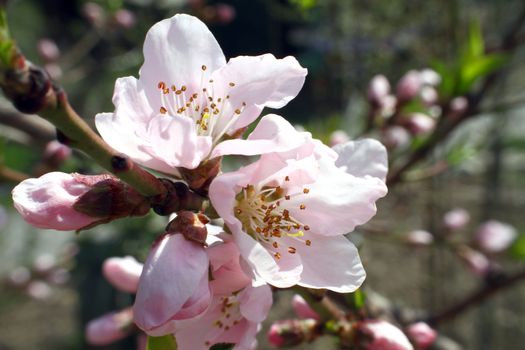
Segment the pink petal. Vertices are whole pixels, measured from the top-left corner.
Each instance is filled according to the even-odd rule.
[[[130,308],[117,312],[109,313],[90,321],[86,326],[85,335],[87,342],[92,345],[107,345],[117,341],[126,337],[130,334],[132,330],[131,326],[133,316],[131,308]]]
[[[131,256],[127,256],[123,258],[115,257],[105,259],[103,266],[103,273],[105,277],[113,286],[122,291],[130,293],[136,293],[138,286],[140,276],[144,265],[140,263]]]
[[[212,274],[213,280],[209,281],[214,295],[224,294],[225,295],[238,291],[250,284],[251,280],[242,269],[239,262],[240,254],[238,249],[234,242],[232,241],[225,243],[217,244],[207,249],[208,254],[212,268]]]
[[[142,330],[151,335],[163,335],[174,331],[170,321],[188,318],[196,316],[204,311],[208,305],[210,296],[207,283],[208,263],[208,258],[204,249],[200,246],[187,240],[180,234],[167,235],[153,247],[147,259],[141,276],[134,306],[135,322]],[[196,309],[191,307],[197,305]]]
[[[311,241],[311,245],[298,244],[294,246],[301,258],[303,269],[298,285],[310,288],[322,288],[331,290],[340,293],[346,293],[353,292],[360,287],[366,276],[364,269],[361,263],[357,249],[348,239],[343,236],[338,236],[330,237],[315,235],[310,235],[306,234]]]
[[[207,81],[211,72],[226,64],[221,48],[205,24],[195,17],[183,14],[177,14],[171,18],[158,22],[149,31],[144,42],[144,63],[140,70],[140,81],[142,82],[151,104],[155,105],[154,101],[160,101],[160,94],[157,88],[158,82],[164,82],[169,85],[173,84],[178,87],[185,84],[190,91],[197,91],[200,87],[201,79]],[[202,66],[206,66],[206,70],[202,71]]]
[[[372,176],[385,181],[388,170],[388,165],[387,152],[384,146],[378,141],[371,139],[365,139],[357,141],[351,141],[334,146],[333,149],[340,155],[336,161],[336,165],[352,175],[358,177]]]
[[[303,297],[297,294],[293,296],[292,301],[292,306],[297,316],[302,319],[308,319],[308,318],[320,321],[320,317],[318,313],[313,310],[310,306],[304,299]]]
[[[148,148],[148,152],[165,161],[170,165],[174,167],[182,167],[190,169],[196,168],[200,163],[209,153],[211,149],[211,138],[206,136],[198,136],[195,127],[195,123],[192,119],[178,115],[172,116],[158,115],[149,122],[148,129],[148,137],[151,141],[151,148]]]
[[[240,296],[240,310],[242,315],[251,322],[259,323],[265,320],[272,305],[273,301],[271,288],[267,285],[264,285],[256,287],[248,286]]]
[[[72,230],[76,230],[86,226],[98,220],[97,218],[88,216],[80,213],[73,209],[73,205],[80,196],[87,192],[90,188],[86,185],[76,181],[74,177],[69,174],[58,172],[51,172],[40,177],[24,180],[13,189],[12,194],[15,207],[26,221],[32,225],[39,228],[61,230],[65,231]]]

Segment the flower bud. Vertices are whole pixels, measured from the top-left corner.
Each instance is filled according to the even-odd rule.
[[[109,258],[104,261],[102,270],[105,278],[110,283],[116,288],[124,292],[133,293],[137,291],[139,280],[144,266],[131,256],[127,256],[123,258],[115,257]]]
[[[27,287],[26,291],[28,295],[32,298],[36,300],[44,300],[48,299],[51,295],[52,291],[49,285],[45,282],[37,280],[38,281],[32,281]]]
[[[23,287],[30,281],[31,277],[31,272],[26,267],[20,266],[19,266],[10,271],[7,278],[8,283],[12,286],[18,288]]]
[[[434,240],[434,236],[429,232],[424,230],[415,230],[410,232],[409,232],[406,237],[407,242],[416,246],[424,246],[432,244]]]
[[[423,84],[420,73],[414,70],[410,70],[400,79],[397,85],[396,90],[396,94],[398,99],[402,102],[407,102],[413,99],[419,94]]]
[[[296,346],[304,342],[310,342],[316,339],[319,334],[318,329],[319,325],[317,321],[313,319],[306,319],[304,320],[286,320],[278,321],[272,324],[267,335],[268,340],[272,345],[280,347]]]
[[[67,160],[71,155],[72,151],[69,147],[55,140],[49,142],[46,146],[44,153],[44,161],[52,167],[57,168]]]
[[[107,314],[90,321],[87,325],[85,331],[85,336],[88,343],[92,345],[107,345],[124,338],[131,333],[133,322],[133,313],[131,308],[127,308],[120,311]]]
[[[124,29],[128,29],[133,27],[134,26],[136,22],[136,18],[133,12],[130,11],[126,9],[118,9],[120,10],[116,11],[113,17],[115,24]]]
[[[462,96],[454,98],[450,101],[449,110],[449,117],[453,119],[460,117],[467,110],[468,106],[468,102],[467,98],[466,98]]]
[[[403,332],[398,328],[388,322],[380,320],[369,320],[356,323],[354,327],[355,334],[354,339],[357,349],[368,350],[413,350],[413,347]]]
[[[491,264],[488,258],[482,253],[466,246],[463,246],[458,249],[458,254],[461,259],[466,266],[471,272],[480,277],[485,277],[489,273],[491,268]]]
[[[405,146],[410,142],[411,136],[408,131],[404,128],[400,126],[393,126],[385,129],[382,134],[382,143],[388,148],[392,149]]]
[[[38,53],[45,61],[50,62],[56,61],[60,56],[60,51],[58,47],[54,41],[50,39],[45,38],[40,40],[39,40],[37,44],[37,49]]]
[[[470,220],[470,216],[468,212],[464,209],[460,208],[456,208],[444,214],[443,220],[445,227],[452,231],[461,229],[468,224]]]
[[[367,95],[368,99],[372,105],[376,107],[383,106],[385,98],[389,95],[390,91],[390,84],[387,78],[383,75],[375,75],[371,80],[369,84]]]
[[[434,119],[427,115],[420,113],[414,113],[409,116],[406,122],[407,128],[415,135],[420,135],[430,133],[435,127],[436,123]]]
[[[442,79],[440,75],[435,71],[431,69],[427,68],[420,71],[420,78],[423,84],[430,86],[436,86],[440,84]]]
[[[82,12],[84,16],[93,26],[98,27],[102,27],[105,19],[105,11],[101,6],[96,3],[92,2],[88,2],[84,4],[82,8]]]
[[[56,260],[54,256],[50,254],[43,254],[38,256],[35,260],[34,265],[34,271],[40,274],[46,274],[50,272],[56,265]]]
[[[438,94],[435,88],[428,86],[426,86],[421,89],[420,96],[422,101],[425,106],[431,106],[437,103],[439,98]]]
[[[233,21],[236,16],[236,11],[234,7],[228,4],[223,3],[219,3],[215,5],[215,7],[217,20],[218,22],[223,24],[227,24]]]
[[[515,239],[517,235],[516,229],[512,226],[495,220],[491,220],[484,223],[478,228],[475,239],[478,246],[484,251],[488,253],[498,253],[507,249]]]
[[[337,130],[332,133],[331,132],[329,143],[330,147],[332,147],[338,144],[342,144],[347,142],[351,140],[349,136],[345,131],[341,130]]]
[[[408,326],[406,329],[406,333],[411,341],[415,344],[418,350],[424,350],[431,346],[435,341],[437,337],[437,332],[433,329],[423,322],[418,322]]]
[[[320,317],[318,313],[313,310],[310,306],[304,299],[303,297],[297,294],[293,296],[292,302],[292,306],[297,316],[302,319],[313,319],[319,321],[320,321]]]

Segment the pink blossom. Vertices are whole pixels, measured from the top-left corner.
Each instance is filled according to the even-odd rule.
[[[133,314],[131,307],[123,310],[106,314],[89,322],[86,327],[85,332],[85,336],[88,343],[92,345],[107,345],[126,337],[132,332]]]
[[[434,87],[440,84],[441,80],[442,80],[440,75],[435,71],[431,69],[427,68],[420,71],[419,72],[422,83],[428,86],[432,86]]]
[[[303,297],[297,294],[293,296],[292,301],[292,306],[294,310],[294,311],[298,317],[304,319],[308,319],[308,318],[320,321],[320,317],[319,314],[312,309],[309,304],[305,301]]]
[[[143,269],[143,265],[134,258],[130,256],[123,257],[125,258],[115,257],[109,258],[104,261],[102,270],[103,274],[107,281],[111,283],[113,286],[122,291],[130,293],[135,293],[138,288],[139,279]]]
[[[175,331],[175,325],[177,320],[192,318],[201,314],[210,306],[210,291],[208,283],[208,257],[203,247],[196,243],[186,240],[182,234],[166,234],[154,244],[145,263],[140,279],[133,310],[136,325],[149,335],[155,336],[166,335]]]
[[[129,10],[125,9],[120,9],[115,12],[114,16],[114,20],[116,24],[124,29],[128,29],[133,27],[134,26],[136,22],[136,18],[134,13]]]
[[[413,134],[418,135],[430,133],[435,128],[436,122],[433,118],[425,114],[421,113],[412,113],[407,119],[406,123],[408,128]]]
[[[44,153],[45,160],[49,163],[53,165],[58,166],[70,157],[72,152],[71,148],[55,140],[53,140],[47,144]]]
[[[423,246],[427,245],[432,244],[434,240],[434,236],[429,232],[424,230],[415,230],[410,232],[409,232],[406,237],[407,242],[408,242],[414,245]]]
[[[210,185],[210,198],[213,205],[230,229],[243,257],[259,277],[271,284],[281,288],[289,287],[296,284],[312,288],[325,288],[340,292],[350,292],[358,288],[365,277],[356,247],[342,235],[369,220],[376,212],[375,201],[387,193],[384,181],[387,169],[386,151],[378,141],[364,140],[337,145],[334,151],[313,138],[309,133],[298,132],[286,121],[278,116],[270,115],[263,118],[247,140],[234,140],[223,142],[224,146],[243,154],[274,152],[263,154],[258,161],[236,171],[219,175]]]
[[[455,208],[444,214],[443,221],[446,227],[451,230],[458,230],[463,228],[469,223],[470,219],[470,215],[465,209],[461,208]]]
[[[15,287],[23,287],[28,284],[31,279],[31,272],[26,267],[22,266],[18,266],[10,271],[8,275],[7,282],[11,285]]]
[[[224,139],[256,120],[264,107],[279,108],[287,104],[298,92],[304,83],[306,72],[293,57],[278,59],[269,54],[254,57],[242,56],[232,59],[227,63],[217,42],[206,26],[195,17],[180,14],[155,24],[147,34],[144,46],[144,63],[140,70],[140,76],[138,80],[133,77],[125,77],[117,80],[113,100],[116,109],[114,113],[104,113],[96,115],[96,126],[103,138],[114,148],[126,154],[136,161],[148,167],[168,173],[176,173],[175,167],[194,169],[203,161],[209,158],[211,150]]]
[[[73,207],[77,199],[89,191],[90,187],[84,183],[78,181],[76,177],[72,175],[59,172],[50,172],[38,178],[32,178],[23,181],[13,189],[12,194],[15,207],[25,220],[33,226],[44,229],[66,230],[77,230],[96,222],[99,218],[89,216],[76,211]]]
[[[487,275],[490,270],[491,266],[490,260],[482,253],[476,250],[470,248],[466,246],[461,246],[458,250],[458,254],[468,269],[473,273],[478,276],[483,277]]]
[[[368,98],[374,105],[379,106],[383,106],[385,98],[389,95],[390,91],[390,84],[387,78],[383,75],[375,75],[370,81],[367,94]]]
[[[45,300],[49,298],[52,294],[52,290],[48,283],[38,280],[37,280],[30,282],[27,286],[26,293],[32,298],[38,300]]]
[[[394,125],[394,126],[389,127],[384,130],[382,136],[382,142],[389,148],[393,148],[402,147],[409,144],[411,137],[409,132],[403,127]]]
[[[388,322],[380,320],[372,320],[360,322],[356,325],[358,349],[375,350],[413,350],[413,347],[403,332],[398,328]]]
[[[40,56],[46,61],[56,61],[60,56],[60,51],[58,47],[55,42],[51,39],[45,38],[38,40],[37,46],[37,50]]]
[[[416,346],[417,350],[422,350],[426,349],[432,345],[435,341],[437,337],[437,332],[433,329],[427,324],[423,322],[418,322],[408,326],[406,329],[406,332],[409,338]]]
[[[476,241],[479,247],[486,252],[491,253],[497,253],[503,251],[509,247],[517,236],[517,231],[513,226],[494,220],[486,222],[479,227],[476,234]]]
[[[421,99],[425,106],[431,106],[437,103],[439,98],[438,94],[435,88],[428,86],[426,86],[421,89],[420,95]]]
[[[414,70],[410,70],[400,79],[397,85],[396,90],[396,94],[398,99],[403,102],[406,102],[414,98],[419,94],[422,87],[423,83],[420,72]]]
[[[183,350],[204,350],[217,343],[231,343],[236,344],[234,349],[239,350],[253,349],[256,343],[255,336],[260,327],[260,323],[265,319],[272,303],[272,294],[268,285],[253,281],[244,273],[241,267],[240,254],[230,235],[220,234],[218,237],[223,241],[213,244],[207,251],[210,259],[212,280],[210,284],[213,294],[211,306],[204,314],[195,318],[176,322],[175,334],[179,348]]]

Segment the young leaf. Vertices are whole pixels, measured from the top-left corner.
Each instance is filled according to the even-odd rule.
[[[177,345],[175,337],[171,335],[165,335],[167,336],[158,337],[154,337],[148,336],[146,350],[177,350]]]

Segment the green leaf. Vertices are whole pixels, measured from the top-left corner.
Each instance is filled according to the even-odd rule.
[[[354,292],[346,295],[346,299],[349,305],[352,310],[357,312],[365,306],[366,296],[366,294],[360,289],[359,289]]]
[[[469,29],[469,33],[467,42],[466,53],[466,59],[479,57],[484,55],[485,49],[484,41],[481,26],[479,21],[473,21],[470,25]]]
[[[453,96],[456,84],[457,76],[453,69],[446,64],[447,63],[440,61],[434,60],[431,65],[434,70],[441,76],[441,82],[438,88],[440,96],[445,98],[445,99]]]
[[[146,350],[177,350],[177,345],[175,337],[171,335],[165,335],[167,336],[158,337],[154,337],[148,336]]]
[[[457,93],[460,95],[467,93],[476,81],[476,80],[493,72],[499,69],[508,61],[508,56],[501,54],[493,54],[489,55],[474,58],[467,62],[461,67],[460,76],[460,81],[457,88]]]
[[[525,261],[525,234],[520,234],[520,235],[514,242],[510,249],[510,252],[513,257],[520,260]]]

